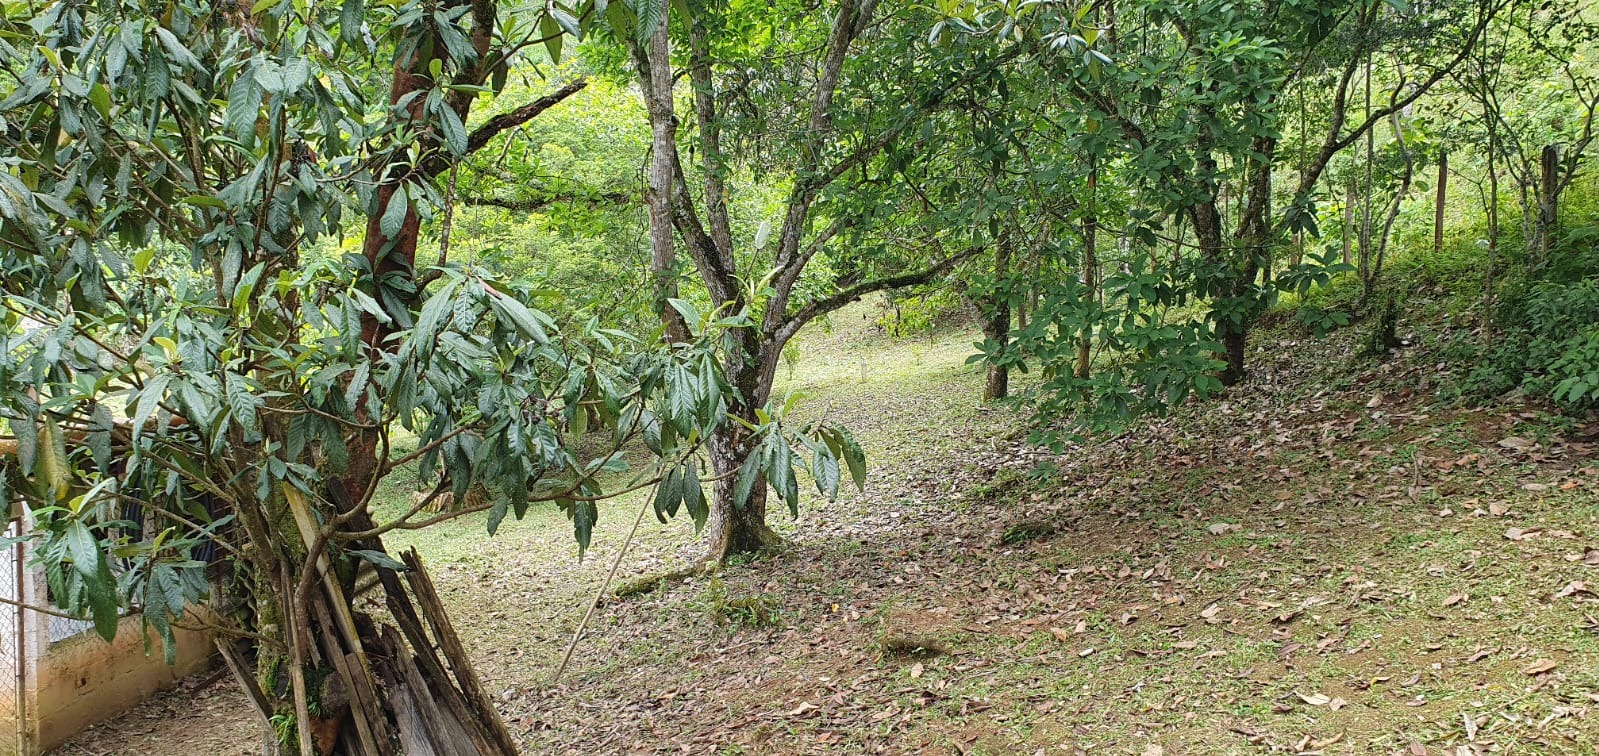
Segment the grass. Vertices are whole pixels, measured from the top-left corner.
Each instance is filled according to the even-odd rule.
[[[846,422],[866,446],[872,471],[865,492],[830,503],[808,496],[797,521],[773,517],[788,543],[784,551],[600,607],[566,678],[552,686],[548,678],[643,500],[637,495],[604,504],[588,556],[580,562],[564,515],[541,506],[487,538],[482,515],[389,538],[390,546],[415,546],[429,564],[485,683],[526,752],[867,753],[1142,753],[1152,743],[1182,755],[1261,752],[1376,753],[1490,747],[1507,752],[1594,753],[1599,737],[1599,596],[1556,593],[1577,580],[1599,585],[1599,568],[1584,563],[1599,519],[1599,471],[1593,470],[1593,444],[1571,438],[1572,424],[1521,405],[1472,409],[1433,405],[1415,385],[1430,364],[1420,352],[1386,364],[1354,359],[1361,338],[1353,329],[1316,343],[1269,329],[1256,335],[1256,379],[1214,403],[1192,406],[1119,437],[1056,455],[1018,445],[1014,412],[977,404],[982,374],[964,363],[976,334],[961,329],[896,341],[871,332],[865,306],[836,315],[832,332],[805,333],[799,362],[778,388],[802,392],[798,413]],[[623,579],[681,566],[698,550],[690,524],[646,521],[624,562]],[[886,637],[933,638],[946,653],[884,653]],[[385,493],[383,507],[404,506],[404,483]],[[1499,445],[1511,434],[1536,441],[1535,451]],[[1524,670],[1547,659],[1557,666],[1539,675]],[[1511,527],[1538,534],[1512,540]]]

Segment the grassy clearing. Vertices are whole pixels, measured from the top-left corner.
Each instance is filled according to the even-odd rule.
[[[1019,446],[1012,412],[975,406],[982,375],[963,364],[974,336],[964,330],[898,341],[871,334],[863,307],[837,316],[832,333],[807,333],[788,386],[804,393],[800,412],[843,420],[857,430],[874,466],[867,492],[833,503],[808,499],[798,522],[779,521],[788,549],[641,597],[604,604],[560,686],[547,679],[642,499],[607,503],[588,558],[580,564],[564,517],[542,508],[485,540],[480,517],[390,540],[416,546],[431,565],[481,671],[527,753],[1153,753],[1248,753],[1266,750],[1327,753],[1476,752],[1593,753],[1599,746],[1599,634],[1598,467],[1591,430],[1522,405],[1468,411],[1432,403],[1433,362],[1419,351],[1387,364],[1359,361],[1354,331],[1313,343],[1281,331],[1259,337],[1252,381],[1224,398],[1059,457]],[[694,537],[687,522],[646,523],[624,564],[624,576],[660,571],[693,555]]]

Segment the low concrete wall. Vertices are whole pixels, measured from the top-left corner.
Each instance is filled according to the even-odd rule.
[[[31,684],[33,723],[33,745],[46,752],[90,726],[109,720],[153,694],[212,664],[215,650],[209,634],[174,628],[177,648],[177,663],[171,667],[166,663],[162,641],[152,629],[149,634],[149,652],[146,656],[140,617],[123,617],[114,641],[109,644],[92,632],[51,645],[38,660]]]

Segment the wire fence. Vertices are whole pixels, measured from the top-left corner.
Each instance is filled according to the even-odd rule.
[[[0,551],[0,594],[11,603],[0,604],[0,713],[0,754],[31,754],[28,723],[30,718],[28,688],[30,637],[27,631],[28,613],[18,605],[27,603],[29,596],[28,583],[29,577],[25,565],[25,544],[18,543]],[[3,535],[11,538],[18,533],[18,521],[13,519],[7,525]]]

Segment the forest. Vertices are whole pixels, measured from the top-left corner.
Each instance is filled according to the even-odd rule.
[[[214,671],[164,692],[61,745],[57,754],[494,755],[525,753],[1595,753],[1599,737],[1599,182],[1591,171],[1599,96],[1599,8],[1546,0],[439,0],[6,0],[0,3],[0,493],[12,525],[0,540],[48,589],[0,598],[9,610],[83,622],[86,644],[144,634],[143,654],[175,665],[180,636],[215,644]]]

